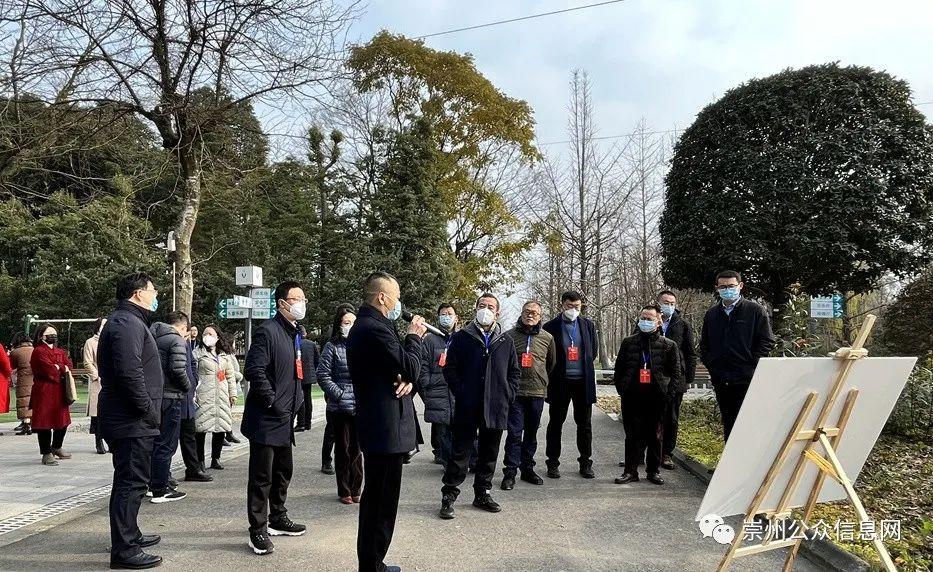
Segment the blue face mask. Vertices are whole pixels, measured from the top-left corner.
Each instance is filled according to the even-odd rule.
[[[439,315],[439,325],[443,328],[448,330],[452,328],[454,324],[454,317],[450,315]]]
[[[661,312],[664,317],[669,318],[672,316],[675,310],[675,305],[660,305]]]
[[[738,286],[733,286],[717,290],[721,298],[726,301],[733,301],[738,299],[740,295],[740,291]]]
[[[402,312],[402,304],[400,300],[398,300],[394,308],[390,311],[388,315],[388,319],[394,321],[398,320],[401,316]]]
[[[642,319],[638,321],[638,326],[641,331],[645,333],[652,333],[657,329],[657,325],[655,321],[651,320]]]
[[[157,311],[159,305],[158,300],[157,298],[154,298],[152,303],[151,306],[151,311],[153,312]]]

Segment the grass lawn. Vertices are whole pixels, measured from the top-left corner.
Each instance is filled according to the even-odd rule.
[[[856,489],[870,516],[877,522],[884,520],[901,520],[901,540],[884,540],[899,569],[906,571],[933,571],[933,446],[917,442],[908,442],[882,434],[869,457],[856,483]],[[678,445],[683,451],[710,467],[715,467],[723,451],[722,432],[715,401],[711,399],[684,401],[682,409]],[[858,517],[846,502],[818,504],[810,521],[814,523],[822,520],[831,526],[838,521],[858,523]],[[837,541],[837,544],[868,562],[875,569],[883,569],[870,541]]]

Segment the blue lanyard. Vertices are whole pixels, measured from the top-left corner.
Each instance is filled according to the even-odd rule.
[[[577,324],[578,320],[574,320],[573,323],[573,328],[571,332],[570,333],[570,337],[571,347],[575,346],[575,340],[577,328]]]
[[[642,355],[644,363],[644,369],[648,369],[649,363],[649,356],[647,352],[642,351]]]
[[[295,341],[295,347],[296,355],[300,360],[301,356],[301,336],[300,334],[296,334]]]
[[[527,337],[526,352],[526,353],[530,353],[530,349],[531,345],[532,335],[529,334]]]

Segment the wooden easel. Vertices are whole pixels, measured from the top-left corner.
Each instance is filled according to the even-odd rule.
[[[831,356],[840,361],[840,371],[812,429],[804,426],[819,396],[818,392],[810,392],[782,446],[748,508],[742,530],[736,532],[736,537],[720,563],[718,571],[723,572],[728,569],[733,559],[782,548],[791,548],[782,571],[790,572],[802,541],[801,535],[796,538],[773,540],[773,523],[791,517],[788,504],[799,484],[808,461],[814,463],[819,469],[803,509],[802,524],[806,529],[827,475],[841,484],[862,522],[871,520],[835,452],[844,431],[859,392],[855,387],[848,391],[839,417],[834,424],[827,424],[828,418],[855,362],[867,356],[868,352],[863,347],[877,316],[868,314],[853,345],[836,351]],[[742,547],[744,526],[752,524],[782,467],[789,462],[793,445],[799,441],[806,441],[806,445],[798,457],[792,474],[774,510],[765,512],[769,524],[767,533],[761,543]],[[890,572],[897,570],[880,537],[880,533],[875,533],[873,543],[886,569]],[[817,443],[821,446],[825,456],[816,449]]]

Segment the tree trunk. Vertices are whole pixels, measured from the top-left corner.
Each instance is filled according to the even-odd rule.
[[[175,260],[178,274],[177,285],[177,309],[185,313],[190,317],[192,312],[194,289],[192,262],[191,243],[198,216],[202,191],[201,185],[202,171],[200,161],[189,148],[182,148],[178,153],[178,158],[184,182],[184,203],[178,223],[175,230],[176,247]]]

